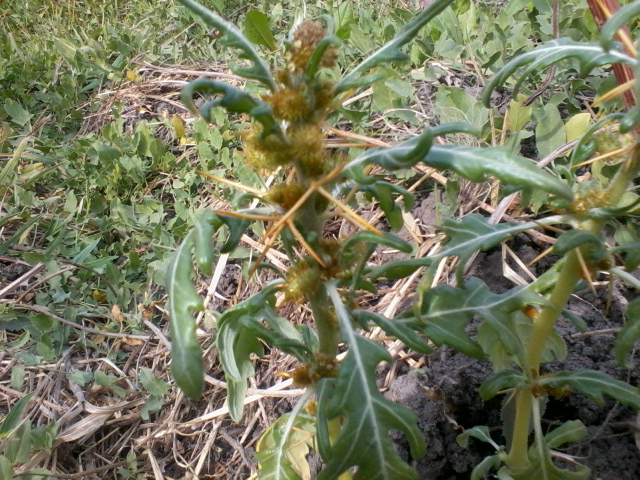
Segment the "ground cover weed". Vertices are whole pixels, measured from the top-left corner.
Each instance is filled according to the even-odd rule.
[[[248,378],[253,375],[252,355],[262,355],[266,344],[296,357],[301,364],[291,374],[296,385],[308,388],[296,406],[264,435],[258,457],[260,478],[304,478],[306,453],[313,447],[326,463],[317,478],[415,478],[415,472],[396,455],[387,433],[398,429],[406,435],[413,455],[422,455],[425,447],[411,412],[383,398],[374,382],[377,364],[390,359],[389,354],[361,333],[375,325],[419,352],[429,353],[434,345],[446,344],[472,357],[490,360],[496,373],[478,390],[483,399],[503,396],[506,446],[494,441],[486,427],[471,428],[458,438],[463,445],[472,437],[491,443],[497,451],[475,468],[472,478],[480,478],[495,468],[500,478],[588,478],[589,470],[581,465],[558,465],[552,450],[587,434],[580,420],[570,421],[548,432],[542,431],[543,408],[548,397],[580,392],[601,403],[604,395],[640,409],[640,395],[634,387],[597,371],[541,371],[541,364],[566,356],[566,346],[554,327],[576,287],[603,272],[639,286],[631,273],[637,266],[637,236],[630,234],[612,248],[600,236],[604,227],[634,216],[638,197],[628,188],[640,169],[634,129],[638,122],[638,109],[607,116],[577,134],[578,143],[570,157],[557,159],[553,169],[540,168],[507,147],[477,147],[434,144],[435,137],[456,133],[477,134],[480,124],[452,123],[425,129],[419,136],[387,149],[374,148],[352,159],[323,147],[324,123],[343,97],[380,79],[375,69],[406,56],[399,50],[440,14],[450,16],[450,0],[437,1],[401,28],[389,42],[336,81],[322,71],[334,67],[340,42],[331,17],[299,24],[288,38],[285,60],[272,71],[239,29],[191,0],[181,2],[223,34],[245,63],[233,71],[262,85],[264,91],[258,98],[226,83],[208,80],[196,80],[183,91],[183,100],[195,111],[194,94],[203,94],[207,99],[198,111],[207,119],[216,108],[249,115],[255,123],[244,135],[246,161],[259,171],[273,172],[281,169],[283,182],[263,191],[246,188],[231,211],[208,211],[178,249],[169,274],[173,377],[188,396],[198,398],[203,388],[202,360],[192,314],[203,305],[191,282],[193,257],[201,272],[210,274],[214,251],[210,239],[219,229],[228,232],[221,253],[233,250],[252,221],[265,222],[264,250],[253,269],[271,268],[276,276],[258,293],[219,315],[216,326],[216,343],[227,380],[229,410],[233,419],[241,419]],[[535,221],[494,223],[477,214],[442,223],[448,242],[438,254],[368,267],[367,260],[378,244],[411,253],[411,245],[390,233],[381,231],[356,215],[341,194],[360,190],[379,202],[392,229],[403,223],[394,197],[402,196],[405,208],[411,208],[411,194],[374,173],[374,166],[390,172],[420,163],[481,183],[489,176],[499,179],[507,192],[515,189],[542,198]],[[509,61],[489,82],[483,98],[488,107],[493,90],[515,76],[514,95],[529,76],[570,58],[580,73],[616,62],[636,67],[635,51],[628,41],[626,53],[612,38],[622,25],[640,12],[640,2],[633,2],[609,20],[596,44],[565,38],[553,39]],[[475,252],[490,249],[516,234],[542,227],[559,233],[552,252],[562,257],[546,274],[530,284],[495,295],[480,278],[465,278],[464,267]],[[379,278],[402,278],[423,267],[427,268],[413,308],[391,320],[359,307],[358,291],[373,291]],[[614,355],[623,363],[639,334],[636,300],[628,308],[626,323],[618,336]],[[276,303],[281,295],[285,301],[307,304],[313,315],[314,327],[293,325],[279,315]],[[459,257],[453,285],[430,285],[437,263],[449,256]],[[348,238],[325,238],[325,223],[338,215],[360,229]],[[279,238],[291,262],[285,271],[262,263],[269,248]],[[576,168],[610,159],[607,174],[596,174],[596,182],[580,183]],[[482,320],[473,333],[467,328],[474,318]],[[336,359],[341,344],[347,349],[343,360]],[[538,139],[540,150],[552,150]],[[516,99],[511,112],[523,107]]]

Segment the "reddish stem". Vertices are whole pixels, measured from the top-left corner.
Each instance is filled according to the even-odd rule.
[[[620,3],[616,0],[600,0],[600,2],[596,0],[587,0],[589,7],[599,29],[601,29],[602,25],[606,22],[608,18],[605,12],[601,9],[600,4],[601,3],[613,14],[620,9]],[[614,64],[613,69],[618,85],[623,85],[635,77],[631,66],[620,64]],[[636,105],[635,92],[631,89],[621,94],[625,105],[629,109]],[[628,35],[628,38],[632,38],[627,27],[623,27],[624,32]],[[619,36],[615,36],[617,40],[621,40]],[[625,49],[626,53],[632,54]]]

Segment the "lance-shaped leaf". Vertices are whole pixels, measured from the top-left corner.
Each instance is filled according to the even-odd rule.
[[[348,163],[343,170],[344,174],[362,184],[369,184],[376,181],[376,177],[370,176],[363,171],[367,165],[376,164],[388,170],[395,170],[403,168],[409,168],[425,157],[432,146],[433,137],[457,133],[462,133],[477,136],[479,132],[472,126],[466,123],[456,122],[425,129],[420,135],[390,148],[375,148],[367,151]]]
[[[205,273],[211,274],[213,258],[213,249],[211,243],[211,238],[215,230],[222,225],[215,213],[206,210],[199,222],[188,235],[178,249],[168,270],[167,281],[167,287],[169,298],[170,331],[172,343],[172,355],[171,368],[172,374],[178,385],[188,397],[196,399],[201,396],[204,386],[204,375],[202,369],[201,349],[196,334],[196,324],[192,313],[203,308],[203,302],[194,287],[191,277],[193,271],[191,250],[195,249],[195,255],[199,268]]]
[[[525,305],[546,303],[543,298],[521,287],[514,288],[502,294],[492,293],[486,284],[477,278],[470,278],[462,289],[447,285],[440,285],[421,294],[417,305],[413,312],[401,316],[411,327],[426,334],[428,338],[438,345],[445,343],[470,356],[480,358],[485,355],[478,343],[467,335],[465,328],[469,321],[477,314],[495,330],[506,351],[524,361],[524,349],[521,339],[518,335],[512,313],[521,310]]]
[[[508,184],[523,188],[527,187],[548,192],[570,201],[574,197],[571,188],[558,178],[537,167],[527,159],[511,153],[508,148],[498,147],[485,148],[455,145],[433,145],[422,161],[426,164],[440,170],[452,170],[467,179],[476,182],[484,182],[489,174]]]
[[[361,322],[364,320],[373,322],[376,324],[389,335],[398,339],[410,348],[420,353],[428,354],[433,352],[431,346],[414,331],[403,323],[390,320],[383,316],[373,312],[359,310],[352,313],[354,317]]]
[[[451,4],[454,0],[435,0],[429,7],[420,13],[412,20],[400,28],[394,38],[366,59],[340,81],[333,89],[337,92],[341,92],[353,88],[359,87],[370,82],[371,78],[361,78],[362,75],[366,73],[372,68],[381,64],[397,60],[404,60],[409,57],[399,49],[413,39],[423,27]]]
[[[248,59],[252,64],[250,67],[243,68],[236,66],[231,67],[232,71],[238,75],[250,79],[256,80],[272,90],[277,90],[276,84],[271,74],[269,66],[259,55],[252,44],[236,26],[193,0],[178,0],[184,5],[204,21],[209,26],[218,30],[222,33],[227,44],[240,50],[240,58]]]
[[[585,75],[596,67],[613,63],[626,63],[635,66],[636,60],[622,52],[617,45],[607,52],[599,44],[586,44],[582,42],[577,42],[567,38],[562,38],[548,42],[536,49],[516,57],[505,65],[490,81],[485,88],[482,99],[485,106],[490,107],[492,91],[499,86],[504,84],[509,77],[517,73],[518,78],[513,88],[513,95],[516,95],[521,85],[530,74],[539,72],[563,60],[574,59],[578,62],[581,74]]]
[[[615,379],[608,375],[597,371],[581,370],[579,371],[563,371],[554,373],[539,380],[540,385],[548,385],[554,388],[561,388],[567,386],[583,393],[600,405],[604,404],[604,395],[610,396],[619,402],[633,407],[640,410],[640,393],[637,389],[622,381]]]
[[[614,355],[619,364],[627,368],[632,368],[633,366],[627,359],[628,354],[637,340],[640,339],[640,298],[637,298],[628,304],[626,315],[626,323],[616,337],[614,349]]]
[[[421,456],[425,449],[422,435],[417,426],[417,419],[411,411],[384,398],[380,393],[375,381],[375,369],[380,362],[390,360],[389,354],[380,346],[357,334],[335,285],[329,284],[327,288],[338,318],[343,339],[348,345],[349,349],[336,379],[325,379],[319,382],[318,421],[318,441],[321,454],[327,463],[318,476],[318,480],[334,480],[351,467],[357,466],[354,480],[396,480],[415,479],[418,474],[404,462],[395,450],[389,434],[389,430],[399,430],[407,435],[413,457]],[[339,433],[333,442],[329,441],[326,427],[328,420],[343,417],[343,422]]]
[[[221,96],[204,104],[200,109],[200,114],[209,121],[210,117],[211,109],[218,106],[224,107],[227,111],[235,113],[245,113],[251,116],[263,126],[262,136],[266,136],[272,133],[280,133],[280,129],[279,125],[273,116],[272,108],[266,103],[260,100],[255,99],[244,91],[227,83],[209,79],[202,78],[189,83],[183,89],[181,95],[181,100],[190,111],[195,112],[197,109],[193,101],[193,97],[194,93],[199,93],[207,95],[215,95],[220,94]]]

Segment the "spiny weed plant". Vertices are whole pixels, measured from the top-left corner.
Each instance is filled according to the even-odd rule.
[[[638,231],[632,222],[640,199],[630,188],[640,169],[640,151],[636,142],[640,109],[608,115],[588,128],[569,157],[557,159],[552,168],[542,168],[505,148],[434,144],[434,138],[456,133],[477,134],[471,126],[456,123],[424,128],[423,133],[392,148],[373,148],[354,158],[324,147],[331,113],[350,95],[380,79],[374,68],[406,58],[400,49],[453,1],[437,0],[397,31],[394,38],[337,81],[331,80],[341,41],[334,35],[332,19],[307,20],[297,25],[285,43],[283,60],[272,71],[240,29],[191,0],[179,0],[206,23],[221,32],[228,46],[237,49],[242,63],[232,70],[265,89],[258,98],[228,83],[207,79],[196,80],[183,89],[183,101],[194,111],[196,93],[210,98],[198,110],[207,119],[216,108],[247,115],[254,121],[244,134],[244,158],[258,172],[276,172],[281,181],[263,192],[246,187],[231,211],[206,211],[178,249],[168,275],[170,302],[173,377],[188,397],[198,399],[203,391],[203,362],[193,314],[204,306],[192,283],[193,260],[202,273],[211,274],[215,250],[211,239],[217,231],[227,234],[221,252],[232,252],[253,221],[267,224],[263,241],[268,250],[278,241],[290,260],[285,272],[265,262],[264,251],[253,269],[270,268],[277,277],[253,296],[219,314],[214,339],[227,380],[229,415],[238,422],[242,417],[247,381],[255,373],[251,357],[263,355],[266,345],[296,357],[300,364],[291,374],[296,385],[307,389],[291,412],[277,420],[258,443],[259,478],[280,479],[309,478],[304,456],[313,448],[324,461],[317,479],[413,479],[418,475],[398,454],[388,433],[393,429],[405,433],[413,456],[418,458],[427,448],[413,412],[384,398],[376,384],[376,366],[392,359],[386,349],[362,335],[374,325],[418,352],[429,353],[434,345],[446,344],[467,355],[492,362],[494,373],[478,390],[483,400],[502,395],[506,443],[492,438],[487,427],[472,427],[458,438],[464,446],[471,436],[490,443],[497,451],[476,467],[471,478],[480,479],[493,469],[501,479],[585,479],[590,470],[577,464],[560,465],[553,452],[562,445],[585,437],[587,428],[577,419],[544,432],[542,419],[547,398],[581,392],[599,403],[606,396],[640,409],[640,395],[634,387],[598,371],[540,371],[544,363],[565,358],[566,345],[554,327],[563,314],[582,324],[565,309],[571,294],[605,272],[638,288],[640,283],[631,273],[640,264]],[[479,183],[491,176],[501,181],[506,193],[515,190],[545,198],[537,221],[493,223],[477,213],[442,223],[448,241],[437,254],[370,267],[367,260],[380,245],[411,253],[413,245],[362,220],[349,205],[355,191],[380,204],[393,230],[402,226],[401,210],[395,200],[402,196],[404,208],[412,208],[412,194],[372,172],[402,170],[420,162]],[[598,66],[619,62],[638,69],[631,42],[624,48],[612,39],[621,26],[640,13],[640,1],[621,9],[603,28],[599,45],[558,38],[512,60],[488,83],[484,99],[488,105],[491,91],[516,76],[515,92],[530,75],[570,58],[583,74]],[[475,251],[491,249],[514,235],[541,227],[559,234],[552,250],[560,260],[534,282],[496,295],[480,278],[465,278],[465,267]],[[391,319],[359,307],[359,293],[375,291],[378,279],[401,279],[427,267],[413,308]],[[614,356],[628,368],[627,356],[640,333],[640,299],[630,302],[625,323],[616,340]],[[309,307],[314,324],[297,325],[279,315],[276,298]],[[431,286],[439,262],[449,256],[460,258],[452,285]],[[338,216],[358,228],[358,232],[345,238],[326,237],[326,225]],[[579,182],[576,171],[585,165],[604,166],[589,182]],[[602,231],[608,224],[625,232],[616,236],[617,245],[605,244]],[[342,345],[347,352],[341,361],[337,356]]]

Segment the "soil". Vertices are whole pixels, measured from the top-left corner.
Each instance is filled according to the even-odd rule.
[[[411,462],[422,480],[449,480],[470,478],[471,471],[484,457],[495,453],[489,445],[473,439],[467,449],[460,447],[454,440],[464,429],[479,425],[489,426],[495,441],[504,445],[505,440],[501,433],[501,399],[497,398],[483,403],[476,390],[492,373],[490,363],[473,360],[445,346],[429,356],[423,373],[410,372],[396,378],[391,384],[386,394],[390,398],[410,408],[416,413],[428,447],[427,455]],[[636,411],[608,399],[604,405],[598,405],[580,393],[574,393],[564,398],[550,398],[544,416],[544,427],[550,430],[569,420],[580,419],[587,427],[590,436],[579,443],[569,445],[562,453],[572,456],[578,462],[592,469],[592,479],[611,480],[630,480],[640,478],[640,456],[634,435],[637,430]],[[605,373],[636,386],[640,380],[639,368],[627,370],[620,367],[612,356],[614,337],[610,330],[622,325],[622,314],[629,295],[622,285],[613,284],[611,304],[607,313],[608,286],[597,287],[595,294],[589,290],[577,293],[570,303],[569,310],[583,319],[588,327],[588,332],[582,335],[570,321],[562,319],[557,326],[568,347],[568,355],[565,361],[546,364],[546,371],[591,369]],[[501,256],[499,250],[480,255],[469,272],[481,277],[496,293],[515,286],[500,272]],[[529,244],[524,236],[515,238],[516,254],[526,262],[536,254],[536,245]],[[398,436],[398,449],[408,456],[404,439]]]

